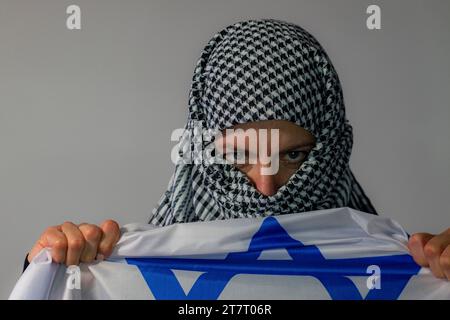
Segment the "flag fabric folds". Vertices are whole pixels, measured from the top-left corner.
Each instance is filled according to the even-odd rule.
[[[52,262],[49,249],[45,249],[38,254],[19,279],[11,294],[9,299],[342,299],[450,299],[450,282],[435,278],[429,269],[418,266],[409,254],[407,247],[408,235],[399,224],[390,219],[365,213],[348,208],[339,208],[276,216],[178,224],[162,227],[143,224],[128,224],[122,228],[122,236],[112,256],[105,261],[68,267]]]

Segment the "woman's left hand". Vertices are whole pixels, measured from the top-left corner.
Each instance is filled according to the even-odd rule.
[[[417,233],[412,235],[409,240],[408,245],[410,252],[416,262],[423,267],[429,267],[434,275],[439,278],[450,280],[450,228],[440,234],[434,235],[427,233]]]

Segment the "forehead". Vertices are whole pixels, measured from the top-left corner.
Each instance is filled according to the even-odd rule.
[[[260,129],[278,129],[281,135],[301,137],[312,139],[315,137],[307,130],[293,122],[285,120],[264,120],[262,121],[250,122],[238,124],[232,127],[232,129],[242,129],[245,131],[249,129],[255,129],[256,131]]]
[[[270,136],[270,130],[275,129],[279,129],[279,142],[280,146],[299,144],[311,144],[315,142],[315,137],[307,130],[293,122],[285,120],[265,120],[261,121],[244,123],[236,125],[228,129],[241,129],[239,130],[224,130],[222,134],[225,139],[218,139],[224,143],[232,143],[234,139],[228,135],[236,137],[247,133],[251,130],[253,130],[257,133],[262,129],[266,129]],[[256,137],[258,140],[259,135],[257,134]]]

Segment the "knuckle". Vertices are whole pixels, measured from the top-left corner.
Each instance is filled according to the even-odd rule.
[[[101,231],[97,226],[89,225],[88,227],[87,225],[83,233],[86,240],[99,240],[101,236]]]
[[[421,235],[417,233],[412,235],[411,236],[409,240],[409,243],[416,244],[420,243],[421,239]]]
[[[61,237],[61,238],[57,240],[53,243],[53,247],[56,249],[60,249],[65,250],[67,248],[68,244],[66,239]]]
[[[109,229],[119,229],[119,226],[117,222],[113,220],[109,219],[107,221],[106,219],[103,223],[104,226]]]
[[[424,255],[428,258],[434,258],[439,255],[439,248],[438,246],[433,244],[434,243],[427,243],[424,247],[423,252],[424,250]]]
[[[80,250],[85,247],[84,246],[85,242],[84,239],[80,238],[75,238],[77,239],[71,239],[68,244],[69,248],[76,250]]]
[[[66,221],[60,226],[65,227],[71,227],[75,225],[70,221]]]

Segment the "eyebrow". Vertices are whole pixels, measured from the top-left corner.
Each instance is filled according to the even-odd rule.
[[[304,143],[300,143],[290,146],[288,146],[282,149],[279,149],[279,153],[281,153],[298,149],[306,147],[314,147],[315,143],[316,142],[302,142]],[[236,145],[233,145],[233,150],[238,150]],[[248,151],[248,147],[243,150]],[[227,146],[231,146],[231,144],[226,144]]]
[[[305,143],[301,143],[290,146],[287,147],[282,149],[280,148],[279,152],[293,151],[291,150],[307,147],[314,147],[315,143],[313,142],[303,142]]]

